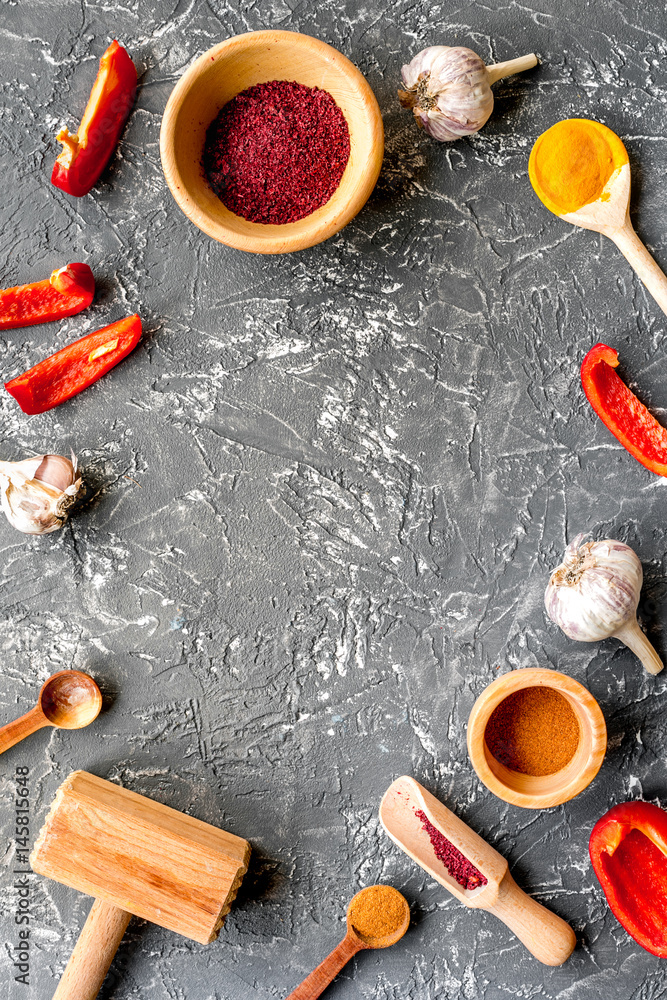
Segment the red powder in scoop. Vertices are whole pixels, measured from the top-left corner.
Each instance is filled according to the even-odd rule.
[[[326,203],[339,185],[350,155],[350,139],[346,119],[330,94],[323,90],[287,81],[275,81],[260,84],[243,91],[225,105],[207,129],[202,166],[209,183],[222,202],[234,213],[252,222],[267,224],[285,224],[304,218]]]
[[[446,868],[450,876],[465,889],[472,890],[487,884],[487,878],[467,860],[463,854],[430,822],[423,810],[416,810],[415,815],[420,820],[422,827],[428,834],[436,856]]]

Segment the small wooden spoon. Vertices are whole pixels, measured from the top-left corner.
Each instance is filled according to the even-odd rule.
[[[407,775],[395,780],[384,795],[380,807],[380,821],[391,839],[418,864],[466,906],[488,910],[504,922],[538,960],[546,965],[557,966],[566,961],[576,944],[575,934],[566,922],[533,899],[517,886],[509,872],[508,861],[415,780]],[[416,811],[422,811],[430,823],[486,878],[486,884],[467,890],[456,881],[436,855],[428,832],[424,829]]]
[[[70,729],[84,728],[98,716],[102,706],[102,695],[95,681],[85,673],[72,670],[65,670],[52,675],[41,688],[37,705],[22,717],[0,728],[0,754],[39,729],[48,726]]]
[[[667,314],[667,277],[652,257],[635,232],[629,214],[631,179],[628,155],[620,138],[605,126],[595,123],[600,131],[608,132],[617,152],[619,165],[609,179],[598,199],[572,212],[560,214],[548,202],[548,194],[544,197],[538,181],[531,173],[531,180],[538,196],[559,218],[574,225],[603,234],[612,240],[628,261],[662,310]]]
[[[409,906],[402,894],[388,885],[375,885],[363,889],[352,898],[347,911],[347,932],[343,940],[327,957],[289,996],[286,1000],[316,1000],[352,957],[361,950],[385,948],[394,944],[405,934],[410,922],[410,913]],[[372,901],[375,906],[381,907],[385,899],[396,913],[396,919],[392,927],[379,937],[363,935],[353,924],[355,905],[372,895],[376,897]]]

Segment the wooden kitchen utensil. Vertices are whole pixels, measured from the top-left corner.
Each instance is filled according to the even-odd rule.
[[[372,89],[358,69],[338,50],[318,39],[292,31],[270,30],[254,31],[228,38],[203,53],[187,70],[176,85],[165,107],[160,134],[160,155],[167,184],[180,209],[202,231],[222,243],[249,252],[266,254],[287,253],[313,246],[337,233],[363,208],[377,181],[383,160],[384,138],[382,115]],[[222,107],[239,93],[262,82],[287,79],[329,92],[347,120],[350,137],[350,157],[339,186],[325,205],[298,221],[281,225],[253,223],[231,212],[213,191],[200,167],[207,128]]]
[[[484,689],[474,704],[469,717],[467,731],[467,744],[471,762],[479,778],[493,794],[512,804],[531,809],[542,809],[554,807],[572,799],[591,783],[601,767],[607,748],[607,734],[605,720],[598,703],[587,689],[572,677],[554,670],[541,668],[520,668],[501,675]],[[579,728],[579,740],[574,756],[562,769],[550,774],[536,776],[511,769],[494,756],[487,745],[485,736],[488,723],[495,710],[506,698],[532,687],[553,689],[567,701],[577,720]]]
[[[504,922],[538,960],[546,965],[557,966],[566,961],[577,943],[574,933],[567,923],[530,897],[517,886],[509,872],[507,861],[459,818],[410,776],[403,776],[394,781],[383,797],[380,808],[380,819],[388,835],[399,847],[466,906],[488,910]],[[430,824],[485,877],[487,883],[474,889],[466,889],[450,875],[443,862],[438,859],[429,832],[423,828],[423,820],[415,814],[422,810]]]
[[[574,225],[600,233],[611,239],[626,258],[662,310],[667,314],[667,277],[652,257],[635,232],[629,214],[631,178],[628,154],[620,138],[604,125],[584,119],[570,119],[558,123],[538,138],[531,153],[529,168],[530,178],[536,193],[545,205],[560,218]],[[549,138],[550,133],[572,123],[594,128],[596,134],[605,140],[613,157],[614,169],[599,196],[595,200],[569,212],[562,212],[548,189],[547,179],[539,176],[539,154],[540,144]],[[576,153],[571,149],[559,158],[558,169],[564,172],[576,170]]]
[[[364,888],[353,897],[347,910],[347,933],[341,942],[327,957],[289,996],[286,1000],[316,1000],[352,957],[361,950],[386,948],[394,944],[405,934],[410,922],[409,905],[400,892],[387,885],[375,885]],[[370,936],[361,925],[355,926],[355,916],[365,905],[375,912],[382,913],[386,919],[380,935]]]
[[[71,729],[82,728],[90,724],[98,715],[102,706],[102,695],[95,681],[85,673],[73,670],[65,670],[52,675],[42,686],[38,699],[37,705],[22,717],[0,728],[0,754],[41,728],[49,726]]]
[[[85,772],[76,770],[61,785],[30,857],[34,871],[95,897],[93,906],[54,996],[54,1000],[94,1000],[101,986],[132,914],[205,944],[215,940],[247,869],[251,846],[245,840]]]

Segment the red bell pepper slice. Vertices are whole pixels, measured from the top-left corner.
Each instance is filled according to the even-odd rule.
[[[667,812],[650,803],[636,801],[615,805],[595,824],[590,839],[589,848],[592,864],[613,913],[626,930],[644,949],[660,957],[667,958]]]
[[[50,278],[37,282],[0,290],[0,330],[21,327],[60,319],[77,313],[89,306],[94,296],[95,284],[92,272],[88,265],[81,263],[72,263],[52,272]]]
[[[605,344],[597,343],[586,355],[581,366],[581,381],[587,398],[602,421],[620,442],[640,463],[653,472],[667,477],[667,431],[627,387],[614,370],[618,365],[618,352]]]
[[[55,161],[51,179],[53,184],[69,194],[80,197],[88,193],[98,179],[110,159],[134,101],[137,79],[136,69],[126,50],[115,39],[102,56],[97,76],[77,133],[73,137],[65,127],[57,135],[64,148]]]
[[[100,378],[130,353],[139,341],[142,329],[140,317],[134,314],[87,335],[40,362],[28,371],[5,383],[5,388],[17,401],[24,412],[28,414],[41,413],[58,405],[79,393]]]

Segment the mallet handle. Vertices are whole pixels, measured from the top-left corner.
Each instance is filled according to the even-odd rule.
[[[100,989],[115,955],[131,917],[130,913],[97,898],[94,903],[52,1000],[94,1000]]]

